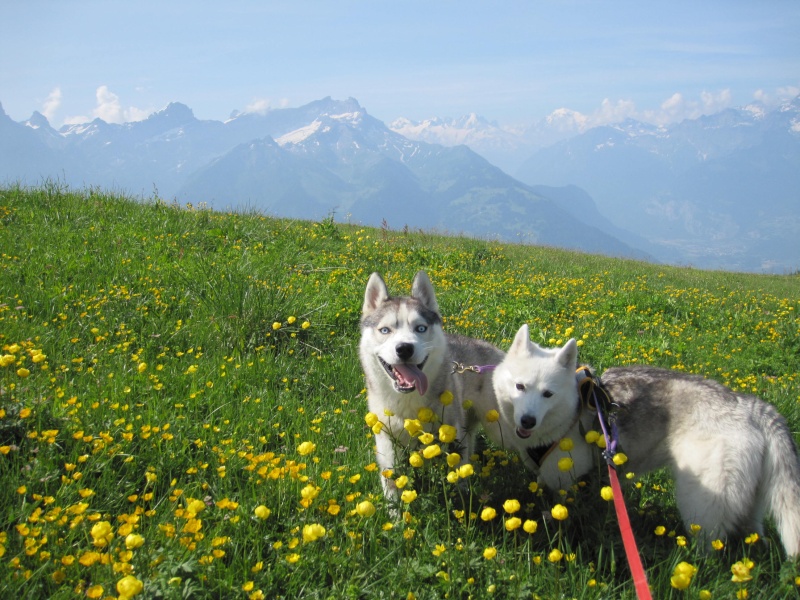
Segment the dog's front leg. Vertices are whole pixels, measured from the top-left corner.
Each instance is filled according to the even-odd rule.
[[[384,476],[385,471],[394,471],[395,459],[395,451],[393,441],[386,431],[381,431],[375,436],[376,448],[376,461],[379,468],[384,497],[393,504],[397,503],[399,495],[397,487],[393,479]]]

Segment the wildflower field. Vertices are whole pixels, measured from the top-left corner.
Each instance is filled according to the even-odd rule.
[[[534,340],[549,346],[579,339],[581,360],[598,368],[642,362],[702,374],[775,403],[796,432],[800,423],[800,277],[715,273],[583,255],[576,253],[334,223],[285,221],[254,215],[225,214],[153,200],[137,202],[95,190],[75,192],[51,183],[35,189],[0,188],[0,581],[1,598],[635,598],[603,470],[556,496],[539,490],[516,458],[482,440],[469,469],[455,469],[443,442],[439,451],[411,451],[392,475],[379,473],[374,461],[373,430],[382,415],[368,415],[357,352],[359,315],[368,274],[381,271],[393,293],[407,293],[414,272],[425,268],[434,283],[447,330],[485,339],[506,349],[521,323],[529,323]],[[702,552],[693,530],[684,530],[674,504],[668,473],[624,473],[626,503],[655,598],[799,598],[800,568],[786,559],[773,529]],[[380,492],[382,476],[393,476],[404,492],[400,516],[393,517]]]

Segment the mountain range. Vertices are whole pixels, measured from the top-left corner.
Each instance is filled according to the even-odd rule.
[[[661,127],[633,120],[587,129],[579,114],[561,109],[525,131],[501,128],[474,115],[460,119],[396,120],[390,126],[412,138],[445,144],[460,142],[503,165],[520,181],[530,184],[538,192],[577,206],[589,196],[592,210],[598,210],[607,220],[592,218],[595,225],[664,262],[720,269],[781,273],[797,271],[800,264],[800,97],[771,110],[757,103]],[[525,160],[509,161],[513,154],[527,153]]]
[[[325,98],[297,108],[274,109],[261,113],[235,113],[226,121],[198,120],[187,106],[175,102],[143,121],[112,125],[101,120],[54,129],[39,112],[25,122],[15,122],[0,108],[0,181],[33,185],[52,177],[70,185],[100,187],[145,197],[152,194],[182,202],[204,202],[216,209],[257,210],[277,216],[320,219],[330,215],[371,226],[408,227],[508,241],[543,244],[605,254],[718,268],[778,272],[796,270],[800,264],[797,179],[800,172],[798,101],[771,113],[747,108],[662,129],[631,121],[578,133],[564,123],[546,123],[524,130],[505,129],[474,114],[455,121],[436,119],[417,124],[402,118],[387,125],[371,116],[353,98],[342,101]],[[491,156],[491,151],[516,156],[517,178],[494,165],[477,151]],[[745,189],[751,193],[744,205],[740,196]]]
[[[572,213],[569,205],[545,197],[493,165],[464,145],[450,147],[409,140],[373,117],[354,99],[340,101],[326,98],[301,107],[232,115],[226,122],[197,120],[187,106],[175,102],[143,121],[112,125],[99,119],[54,130],[40,113],[19,124],[0,111],[0,181],[33,185],[51,176],[73,186],[95,186],[146,196],[153,194],[182,202],[205,203],[215,209],[256,210],[277,216],[318,219],[331,215],[367,225],[430,230],[508,241],[542,244],[611,255],[649,259],[653,258]]]
[[[515,173],[521,181],[552,186],[575,185],[589,193],[600,210],[624,231],[636,231],[649,242],[641,247],[666,262],[745,271],[792,272],[800,267],[800,97],[774,110],[765,112],[759,105],[728,110],[666,127],[656,127],[633,121],[593,129],[534,153]],[[622,240],[633,241],[620,233]]]

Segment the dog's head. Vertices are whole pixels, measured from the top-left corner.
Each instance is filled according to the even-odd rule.
[[[577,365],[577,343],[571,338],[562,348],[545,349],[530,341],[528,326],[524,324],[517,333],[507,355],[494,372],[493,384],[499,402],[512,404],[516,434],[520,439],[529,439],[534,433],[536,441],[549,437],[565,427],[575,415],[578,408],[578,400],[575,372]]]
[[[442,321],[432,284],[425,272],[419,271],[413,280],[411,296],[391,297],[384,281],[378,273],[372,273],[367,284],[362,311],[360,354],[363,365],[368,377],[374,372],[374,377],[387,377],[397,392],[406,393],[415,391],[424,396],[428,388],[428,378],[425,371],[431,360],[439,362],[444,351],[443,342]]]

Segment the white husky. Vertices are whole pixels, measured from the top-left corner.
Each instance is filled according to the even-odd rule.
[[[453,362],[469,365],[496,364],[504,357],[501,351],[486,342],[443,332],[442,320],[432,284],[426,273],[420,271],[415,275],[410,296],[391,297],[385,283],[377,272],[370,276],[365,292],[361,323],[360,358],[366,379],[369,409],[384,425],[376,437],[376,456],[381,472],[395,467],[395,443],[406,444],[410,437],[404,426],[406,419],[417,420],[420,409],[428,408],[443,422],[455,428],[462,461],[467,461],[473,451],[473,431],[477,421],[472,410],[464,410],[463,401],[468,399],[480,406],[494,406],[494,395],[490,376],[473,373],[458,375],[453,372]],[[393,480],[382,476],[383,491],[388,500],[396,499],[398,492]],[[445,403],[440,399],[447,390],[452,396],[445,394]],[[434,423],[427,423],[426,428],[432,430]]]
[[[800,555],[800,462],[794,440],[785,420],[773,406],[753,396],[739,394],[712,380],[675,371],[643,366],[611,368],[602,375],[601,384],[612,400],[621,449],[628,457],[627,469],[638,474],[668,466],[675,480],[677,504],[686,525],[697,524],[708,541],[762,531],[765,512],[773,517],[788,556]],[[580,477],[592,468],[593,451],[580,432],[580,425],[589,430],[595,415],[581,404],[576,376],[577,346],[573,339],[559,349],[543,349],[531,342],[526,324],[518,332],[504,361],[494,371],[493,384],[509,436],[521,450],[549,445],[568,435],[573,441],[574,477]],[[551,458],[546,459],[539,477],[546,486],[558,488],[566,483]],[[531,461],[526,465],[534,471],[537,465]]]

